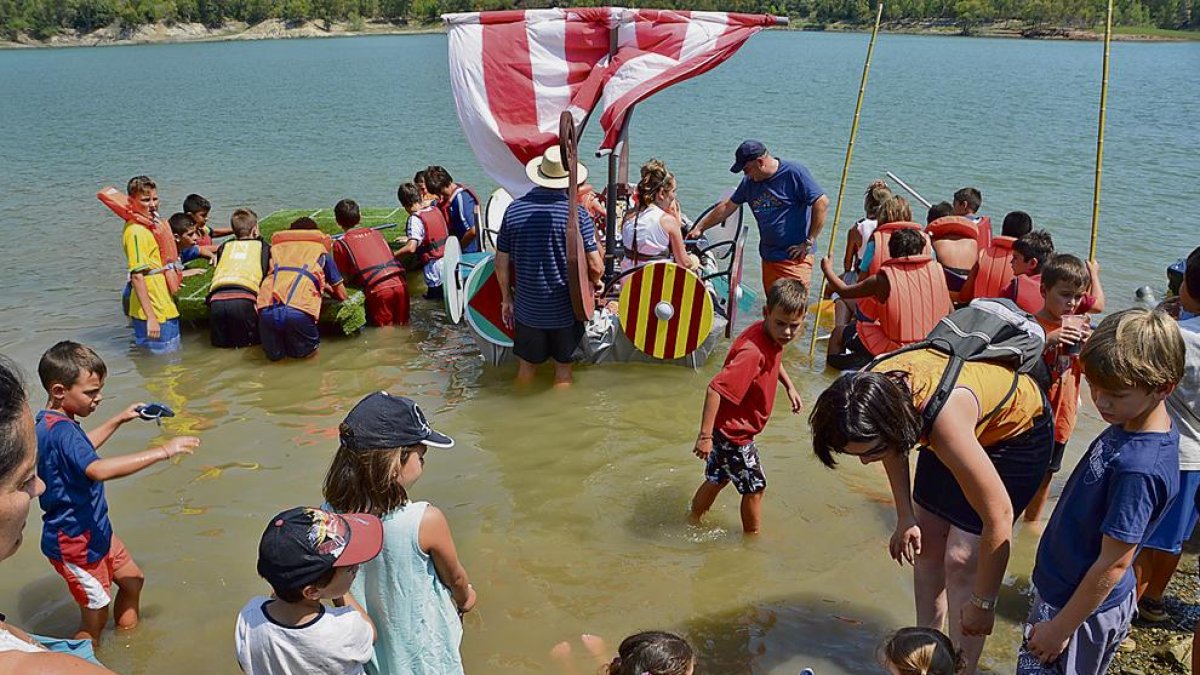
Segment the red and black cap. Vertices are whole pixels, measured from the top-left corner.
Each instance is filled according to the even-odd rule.
[[[299,589],[318,580],[333,568],[354,566],[371,560],[381,553],[383,539],[382,524],[378,517],[368,514],[338,514],[310,507],[296,507],[283,512],[273,518],[263,533],[259,547],[258,573],[276,589]]]

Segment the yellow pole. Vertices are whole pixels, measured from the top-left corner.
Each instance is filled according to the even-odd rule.
[[[883,4],[881,1],[877,7],[877,14],[870,41],[862,75],[841,178],[827,253],[828,256],[832,256],[836,242],[837,230],[853,151],[874,47],[882,16]],[[825,277],[817,270],[813,271],[821,277],[820,293],[817,297],[817,312],[813,319],[813,327],[808,354],[810,367],[815,363],[815,348],[820,316],[819,308],[821,300],[824,296],[826,285]]]
[[[1109,73],[1110,53],[1113,18],[1113,0],[1108,0],[1105,38],[1104,43],[1103,66],[1097,141],[1091,233],[1091,239],[1089,253],[1089,260],[1094,261],[1096,256],[1099,220],[1103,155]]]

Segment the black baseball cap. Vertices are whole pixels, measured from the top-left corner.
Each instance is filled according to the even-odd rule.
[[[766,154],[767,150],[764,144],[756,140],[745,140],[738,146],[735,156],[735,161],[730,170],[732,174],[742,172],[746,164],[752,160],[757,159]]]
[[[260,543],[257,572],[278,591],[300,589],[315,582],[334,568],[358,565],[373,559],[381,552],[383,540],[382,524],[379,518],[368,513],[340,514],[309,507],[296,507],[276,515],[264,530]]]
[[[430,428],[422,409],[408,397],[390,395],[386,390],[370,394],[359,402],[344,419],[339,428],[340,442],[344,447],[354,450],[390,449],[421,444],[439,448],[452,448],[455,440]]]

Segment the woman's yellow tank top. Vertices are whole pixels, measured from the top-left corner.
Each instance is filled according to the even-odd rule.
[[[984,362],[966,362],[954,387],[969,390],[979,403],[980,418],[985,417],[1003,403],[1002,407],[975,430],[981,445],[986,448],[1030,430],[1035,420],[1043,413],[1043,396],[1036,383],[1027,375],[1019,375],[1017,389],[1005,403],[1004,399],[1012,387],[1013,371],[1001,365]],[[900,371],[908,374],[908,384],[912,392],[914,405],[921,409],[935,390],[947,365],[948,356],[935,350],[923,349],[903,353],[886,359],[871,369],[876,372]]]

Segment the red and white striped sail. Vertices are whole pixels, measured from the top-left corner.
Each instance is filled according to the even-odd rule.
[[[460,123],[483,169],[511,194],[521,195],[531,187],[523,165],[557,141],[558,116],[569,109],[579,124],[594,109],[603,111],[598,117],[604,134],[601,149],[613,149],[628,111],[637,102],[670,85],[706,72],[728,58],[755,32],[782,20],[765,15],[614,8],[562,8],[453,14],[442,16],[448,25],[451,81]],[[610,53],[612,31],[617,35],[615,52]]]

